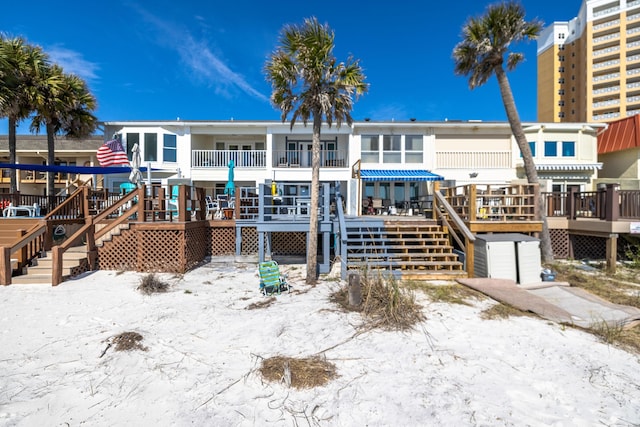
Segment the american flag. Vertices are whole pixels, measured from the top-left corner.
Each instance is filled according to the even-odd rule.
[[[101,166],[124,165],[129,165],[130,163],[124,150],[121,144],[117,139],[113,139],[104,143],[97,151],[97,158]]]

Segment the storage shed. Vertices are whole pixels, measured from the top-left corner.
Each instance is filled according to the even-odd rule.
[[[480,234],[476,235],[474,258],[474,271],[476,277],[509,279],[519,284],[533,284],[541,282],[541,264],[540,243],[539,239],[524,234],[512,233],[496,233],[494,234]]]

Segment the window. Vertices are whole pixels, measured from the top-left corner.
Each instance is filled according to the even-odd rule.
[[[544,156],[547,157],[556,157],[557,155],[557,142],[555,141],[545,141],[544,144]]]
[[[376,135],[361,135],[361,156],[362,162],[367,163],[379,163],[379,137]]]
[[[559,56],[559,60],[560,62],[564,62],[565,61],[565,57],[566,56],[563,55]]]
[[[535,149],[536,143],[532,141],[528,143],[533,157],[535,157]],[[521,157],[523,157],[521,151],[520,156]]]
[[[157,134],[153,133],[144,133],[144,161],[157,161]]]
[[[558,115],[559,118],[563,118],[565,117],[565,113],[563,112],[559,112]]]
[[[559,78],[558,82],[559,84],[563,84],[565,83],[565,79],[562,77],[560,78]]]
[[[135,144],[139,144],[139,134],[137,133],[127,133],[126,136],[126,146],[127,156],[130,161],[132,160],[132,151],[133,147]]]
[[[423,139],[422,135],[405,135],[405,163],[423,163]]]
[[[401,163],[401,135],[383,135],[383,163]]]
[[[565,33],[559,33],[558,36],[559,39],[565,39]]]
[[[176,135],[164,134],[163,137],[163,162],[177,162],[177,139]]]
[[[558,71],[561,73],[565,71],[565,68],[562,66],[558,68]]]
[[[561,51],[565,50],[565,46],[564,44],[560,44],[558,47],[560,51],[561,49]]]
[[[558,92],[558,95],[564,95],[565,93],[564,89],[560,89]]]
[[[564,106],[565,104],[566,103],[562,100],[561,99],[558,103],[559,106]]]
[[[562,144],[562,156],[565,157],[575,157],[575,142],[573,141],[563,141]]]

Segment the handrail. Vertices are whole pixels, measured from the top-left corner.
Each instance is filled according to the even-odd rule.
[[[58,216],[69,217],[69,215],[64,215],[64,210],[70,210],[69,207],[74,208],[71,206],[79,200],[82,202],[82,196],[86,190],[87,187],[80,187],[65,200],[45,216],[45,220],[54,219]],[[83,218],[85,214],[84,209],[84,203],[81,203],[77,206],[83,210],[76,212],[77,218]]]
[[[22,249],[35,241],[34,247],[32,249],[31,253],[27,255],[27,259],[29,259],[36,253],[41,251],[43,246],[43,238],[41,237],[46,231],[46,222],[41,220],[32,227],[29,231],[10,247],[0,247],[0,285],[7,285],[11,284],[12,269],[11,268],[11,254]]]
[[[341,277],[343,280],[346,279],[347,267],[347,259],[346,255],[347,251],[347,233],[345,217],[343,207],[342,195],[338,194],[336,196],[336,210],[338,221],[340,233],[340,251],[341,273]]]
[[[434,192],[434,211],[438,217],[443,220],[443,222],[449,231],[461,248],[464,248],[464,252],[466,263],[466,269],[468,276],[473,277],[474,273],[474,243],[476,239],[472,232],[468,228],[462,219],[458,215],[450,204],[446,200],[444,196],[437,189]],[[457,235],[454,228],[450,227],[448,222],[444,214],[440,209],[441,205],[449,217],[453,222],[465,239],[464,245],[461,240]]]

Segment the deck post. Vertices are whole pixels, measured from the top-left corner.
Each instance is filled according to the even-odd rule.
[[[608,273],[615,273],[616,269],[617,259],[617,240],[618,234],[610,234],[606,242],[606,265]]]
[[[63,259],[64,253],[61,246],[57,245],[52,248],[52,286],[58,286],[62,281]]]
[[[571,187],[570,186],[568,194],[567,192],[566,209],[566,214],[569,219],[575,219],[576,217],[575,201],[577,192],[577,190],[575,187]]]
[[[0,285],[5,286],[11,284],[11,277],[12,273],[11,262],[11,247],[0,247]]]
[[[469,210],[468,215],[469,221],[476,221],[477,217],[477,189],[476,184],[469,185],[468,202]]]
[[[619,195],[619,184],[606,184],[605,207],[605,217],[606,221],[617,221],[619,217],[620,208]]]
[[[186,198],[186,185],[180,184],[178,187],[178,222],[185,222],[188,220],[188,216]]]
[[[474,271],[474,246],[475,248],[474,242],[468,239],[465,239],[465,255],[466,269],[467,273],[470,278],[474,277],[475,272]]]

